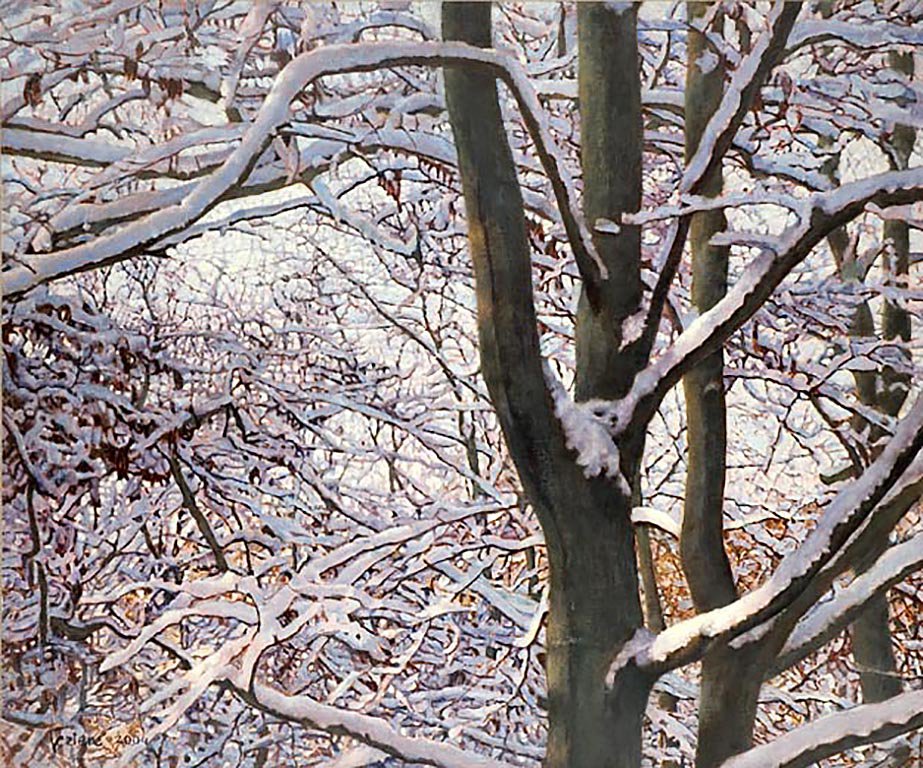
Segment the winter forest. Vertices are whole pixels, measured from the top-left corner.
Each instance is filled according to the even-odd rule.
[[[0,3],[2,166],[3,515],[0,764],[19,767],[326,768],[761,768],[917,766],[923,759],[923,255],[923,4],[917,0],[510,2],[215,0],[10,0]]]

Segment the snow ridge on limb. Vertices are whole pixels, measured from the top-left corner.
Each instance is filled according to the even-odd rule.
[[[722,768],[804,768],[815,764],[821,760],[858,746],[884,741],[923,727],[923,691],[911,691],[893,697],[881,703],[863,705],[823,717],[791,731],[772,741],[749,750],[724,762]]]
[[[492,50],[453,42],[449,43],[388,43],[327,46],[298,55],[277,77],[259,112],[238,146],[217,170],[197,184],[182,201],[165,209],[155,211],[114,233],[74,247],[46,254],[29,266],[18,266],[3,273],[3,292],[7,297],[19,295],[40,284],[72,274],[126,259],[190,225],[214,207],[228,191],[245,179],[280,127],[289,121],[291,101],[308,85],[320,77],[347,72],[364,72],[401,65],[441,66],[453,63],[468,63],[487,67],[510,88],[519,105],[543,166],[552,183],[566,229],[581,269],[591,275],[594,268],[603,279],[606,275],[576,201],[571,181],[561,156],[555,145],[536,94],[522,67],[511,58]]]
[[[621,653],[610,669],[609,678],[613,680],[621,668],[630,664],[659,673],[690,663],[700,658],[713,640],[727,641],[740,636],[784,611],[819,571],[832,560],[870,513],[905,472],[923,448],[923,396],[916,402],[876,461],[858,478],[841,489],[802,546],[784,558],[781,564],[765,583],[727,606],[704,613],[674,625],[654,637],[636,637],[630,654]]]
[[[736,70],[720,105],[708,123],[695,154],[686,167],[680,187],[682,193],[693,192],[731,145],[735,134],[745,113],[753,102],[754,95],[784,52],[784,47],[801,8],[801,3],[776,2],[767,20],[767,28],[754,44],[752,51]]]
[[[830,600],[820,604],[798,624],[784,648],[776,668],[787,668],[801,659],[808,652],[818,647],[839,632],[857,616],[868,601],[875,595],[886,591],[923,567],[923,534],[918,534],[887,550],[870,569],[858,576]]]
[[[434,740],[403,735],[386,721],[364,713],[342,709],[321,703],[307,696],[286,694],[271,687],[257,683],[250,686],[228,681],[231,688],[238,697],[255,707],[284,720],[297,722],[329,733],[348,736],[406,762],[444,768],[511,768],[511,764],[498,761]]]
[[[734,72],[730,83],[702,135],[695,153],[687,165],[679,186],[680,194],[698,193],[702,185],[730,148],[744,118],[770,73],[783,56],[786,42],[800,10],[801,3],[776,2],[767,21],[767,28],[755,43],[751,51]],[[653,347],[664,306],[681,259],[690,224],[690,216],[684,215],[679,217],[663,249],[663,265],[652,294],[644,327],[637,342],[648,359]]]
[[[890,171],[842,186],[830,192],[816,193],[808,198],[798,223],[790,228],[751,262],[723,299],[693,322],[661,355],[637,375],[628,396],[613,404],[617,435],[641,427],[663,397],[681,378],[683,374],[720,345],[753,316],[765,300],[790,272],[830,232],[861,214],[869,204],[885,207],[923,200],[923,167],[901,171]]]
[[[792,50],[809,45],[830,41],[840,42],[859,49],[879,49],[896,44],[915,46],[923,46],[923,30],[908,28],[886,22],[856,24],[846,21],[810,19],[798,23],[792,33],[789,42]]]

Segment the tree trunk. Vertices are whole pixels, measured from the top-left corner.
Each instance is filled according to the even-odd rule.
[[[637,7],[616,14],[603,3],[587,2],[578,4],[578,82],[581,131],[581,159],[584,187],[583,212],[590,228],[601,218],[618,222],[622,213],[638,211],[641,202],[642,182],[642,141],[641,90],[637,40]],[[641,298],[640,263],[640,227],[623,225],[617,234],[594,233],[594,243],[611,279],[583,284],[579,301],[575,333],[577,369],[575,387],[576,399],[616,399],[625,395],[641,362],[621,351],[622,321],[639,309]]]
[[[607,692],[604,682],[614,649],[628,639],[626,618],[634,629],[641,624],[640,607],[637,603],[637,581],[625,582],[627,560],[634,558],[634,551],[625,546],[627,511],[624,501],[614,498],[607,511],[571,509],[576,523],[564,536],[568,541],[559,557],[551,558],[551,577],[547,638],[547,660],[549,735],[545,765],[549,768],[635,768],[640,764],[642,719],[651,684],[635,670],[617,679],[615,687]]]
[[[548,550],[550,570],[546,660],[549,729],[546,765],[552,768],[636,768],[640,764],[642,718],[652,682],[636,672],[622,676],[609,691],[604,682],[612,658],[642,623],[629,499],[609,477],[586,478],[567,445],[543,373],[532,293],[531,267],[521,193],[502,120],[494,77],[462,67],[445,67],[446,100],[457,151],[466,208],[470,250],[476,279],[481,369],[511,455],[525,491],[541,523]],[[449,2],[443,6],[443,36],[486,47],[491,45],[490,4]],[[625,467],[635,467],[640,456],[626,453]]]
[[[696,610],[701,613],[731,603],[738,595],[724,543],[723,514],[727,442],[723,352],[719,349],[688,373],[683,380],[687,419],[688,459],[683,519],[680,542],[681,560]],[[705,655],[702,662],[696,767],[711,768],[750,746],[762,678],[753,648],[743,652],[719,646]],[[690,222],[689,239],[693,280],[691,297],[700,314],[712,308],[727,291],[728,248],[710,245],[711,236],[727,227],[723,210],[696,213]],[[690,30],[687,43],[687,72],[685,96],[685,149],[687,161],[694,155],[706,126],[723,98],[724,67],[718,66],[704,72],[698,63],[709,49],[707,38],[702,33]],[[712,197],[722,194],[722,172],[719,165],[701,184],[700,194]],[[687,16],[693,24],[705,18],[709,3],[687,3]],[[718,11],[713,24],[719,31],[723,23],[723,15]]]
[[[718,646],[703,658],[700,688],[699,719],[695,764],[699,768],[719,766],[732,756],[752,747],[752,738],[765,662],[759,647],[751,646],[742,651]]]
[[[871,599],[867,607],[851,627],[853,654],[858,666],[864,702],[880,702],[902,692],[902,683],[897,671],[889,625],[889,605],[886,593]],[[909,228],[905,221],[886,220],[884,224],[885,260],[885,271],[893,279],[905,279],[909,273]],[[909,376],[886,366],[881,373],[881,386],[877,394],[877,406],[892,417],[897,415],[909,391]],[[909,312],[897,303],[886,298],[882,310],[882,335],[887,340],[910,341],[911,329]],[[892,170],[903,170],[908,168],[916,137],[915,128],[905,125],[896,125],[890,147],[889,157]],[[913,75],[913,56],[906,53],[891,52],[890,59],[891,68],[905,75]]]

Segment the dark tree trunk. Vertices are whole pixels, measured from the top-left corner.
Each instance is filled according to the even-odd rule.
[[[718,350],[689,372],[683,380],[687,419],[688,458],[684,508],[680,545],[682,564],[696,611],[703,612],[728,604],[737,598],[735,582],[724,544],[723,515],[727,441],[723,351]],[[740,652],[720,645],[705,655],[702,662],[696,767],[711,768],[750,746],[762,677],[754,649]],[[690,222],[689,239],[693,279],[691,299],[701,314],[715,305],[727,292],[728,248],[710,245],[711,236],[727,227],[723,210],[696,213]],[[695,154],[706,126],[723,98],[725,68],[718,66],[704,72],[698,62],[710,47],[704,34],[690,30],[687,42],[687,72],[685,96],[685,147],[687,162]],[[702,181],[699,194],[714,197],[722,193],[722,172],[719,165]],[[687,3],[689,22],[700,22],[707,14],[709,3]],[[724,20],[720,11],[712,24],[719,31]]]
[[[651,682],[637,673],[620,677],[610,691],[604,685],[608,667],[618,649],[642,623],[629,499],[610,478],[586,478],[567,445],[543,376],[532,292],[531,267],[520,188],[501,117],[494,77],[460,67],[445,68],[446,99],[457,150],[466,207],[470,250],[475,272],[482,371],[508,447],[525,490],[539,518],[546,539],[550,568],[548,624],[546,629],[549,734],[546,764],[551,768],[638,768],[641,754],[641,724]],[[443,6],[443,36],[487,47],[491,44],[489,3],[450,3]],[[627,476],[640,457],[626,453]],[[596,382],[596,358],[590,364],[594,371],[588,378]]]
[[[695,765],[699,768],[719,766],[730,757],[751,748],[754,726],[765,661],[760,648],[752,647],[742,652],[726,647],[719,647],[707,653],[702,663],[699,711],[699,722]]]
[[[587,2],[578,5],[578,78],[581,131],[581,159],[584,187],[584,214],[590,228],[601,218],[618,222],[622,213],[638,211],[641,202],[642,182],[642,141],[641,90],[637,40],[636,8],[616,14],[603,3]],[[623,225],[619,234],[594,233],[594,242],[611,278],[582,286],[575,330],[577,368],[575,393],[578,400],[597,398],[617,399],[626,393],[641,363],[621,351],[622,321],[639,309],[641,297],[640,266],[640,227]]]

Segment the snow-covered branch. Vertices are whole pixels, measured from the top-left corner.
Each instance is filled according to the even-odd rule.
[[[796,25],[789,38],[789,49],[793,51],[804,46],[833,41],[863,50],[877,49],[896,45],[923,46],[923,33],[918,27],[906,27],[882,21],[859,24],[833,19],[805,19]]]
[[[581,217],[568,173],[544,119],[542,107],[522,68],[512,59],[496,52],[458,43],[389,43],[329,46],[299,55],[277,77],[258,114],[235,150],[216,171],[198,183],[182,201],[163,210],[158,210],[112,234],[102,236],[89,243],[46,254],[27,266],[15,267],[3,273],[3,292],[8,296],[19,295],[42,283],[131,257],[193,223],[217,204],[230,189],[244,180],[279,128],[289,120],[291,102],[303,89],[320,77],[347,72],[363,72],[403,65],[441,66],[452,63],[486,66],[505,82],[517,99],[545,170],[550,177],[571,242],[582,270],[595,269],[604,274],[587,228]]]
[[[849,585],[836,592],[831,599],[820,604],[801,620],[790,637],[775,666],[776,671],[787,668],[801,660],[806,655],[832,639],[858,616],[872,597],[886,591],[923,567],[923,535],[917,534],[887,550],[871,568],[857,576]]]
[[[776,2],[767,20],[767,27],[753,45],[751,52],[736,70],[718,108],[710,119],[695,153],[687,165],[680,187],[681,192],[695,192],[729,148],[745,114],[769,73],[782,56],[787,39],[801,8],[799,3]]]
[[[736,756],[723,763],[722,768],[805,768],[851,748],[887,740],[923,727],[923,691],[913,691],[896,696],[881,703],[863,705],[824,717],[787,733],[781,737]]]
[[[752,261],[721,301],[690,324],[671,346],[636,376],[629,394],[615,405],[616,430],[620,433],[641,428],[663,397],[681,378],[684,373],[720,345],[753,316],[784,278],[832,231],[858,216],[871,204],[884,207],[923,200],[923,167],[889,172],[841,186],[830,192],[816,193],[809,198],[798,223],[781,235],[776,243]]]
[[[729,84],[703,132],[693,156],[686,165],[679,187],[680,194],[697,194],[730,148],[747,112],[752,106],[767,78],[782,56],[785,43],[799,13],[800,4],[776,2],[770,13],[766,28],[755,43],[749,54],[735,71]],[[679,218],[663,248],[663,265],[652,293],[643,328],[637,342],[646,359],[650,354],[672,283],[681,260],[690,224],[690,217],[686,215]]]
[[[768,621],[785,609],[820,570],[835,557],[857,529],[902,476],[923,448],[923,397],[920,397],[898,428],[896,434],[876,461],[857,479],[843,488],[825,511],[817,526],[798,549],[786,557],[766,582],[729,605],[675,624],[656,636],[638,636],[615,661],[610,672],[610,680],[625,666],[632,664],[660,672],[687,664],[700,658],[714,640],[728,641]]]
[[[333,734],[348,736],[406,762],[444,768],[510,768],[510,764],[490,759],[448,744],[424,738],[404,735],[380,718],[323,704],[307,696],[288,695],[269,686],[257,683],[251,686],[245,681],[235,681],[230,683],[235,694],[248,703],[276,717]]]

